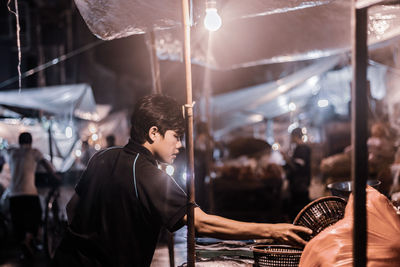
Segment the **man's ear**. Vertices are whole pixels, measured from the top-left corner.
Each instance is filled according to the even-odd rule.
[[[159,134],[158,127],[154,126],[152,126],[149,130],[149,137],[152,142],[154,142],[156,138],[157,134]]]

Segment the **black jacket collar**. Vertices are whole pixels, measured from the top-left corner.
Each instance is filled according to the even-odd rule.
[[[144,156],[152,163],[155,165],[157,165],[157,161],[152,153],[146,148],[142,145],[136,142],[131,139],[130,138],[128,144],[125,145],[124,150],[128,152],[129,153],[139,153]]]

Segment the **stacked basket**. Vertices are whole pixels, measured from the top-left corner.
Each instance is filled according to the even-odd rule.
[[[293,224],[303,226],[310,228],[313,232],[311,236],[306,239],[311,239],[326,228],[332,225],[344,217],[344,213],[347,202],[342,198],[334,196],[329,196],[327,197],[322,197],[310,203],[301,210],[294,220]]]
[[[253,251],[255,263],[255,267],[281,267],[279,266],[297,267],[299,263],[302,252],[302,249],[289,246],[277,245],[259,245],[253,247]]]

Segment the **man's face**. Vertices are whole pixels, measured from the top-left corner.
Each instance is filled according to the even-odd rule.
[[[179,152],[179,148],[183,146],[181,142],[180,137],[175,131],[171,130],[167,130],[164,136],[163,136],[159,133],[158,132],[153,144],[154,152],[154,153],[158,160],[159,160],[165,163],[172,164],[174,160]]]

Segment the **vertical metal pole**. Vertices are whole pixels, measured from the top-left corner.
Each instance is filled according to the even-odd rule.
[[[60,80],[61,85],[62,84],[66,84],[66,66],[65,61],[61,61],[60,63],[59,61]],[[62,45],[58,45],[59,55],[64,55],[65,53],[65,48],[64,44],[60,44]]]
[[[50,158],[50,162],[53,163],[53,157],[52,140],[52,122],[50,119],[50,122],[48,130],[48,134],[49,150]]]
[[[192,89],[191,62],[190,37],[189,0],[182,0],[182,22],[184,34],[184,58],[186,77],[186,101],[185,110],[186,132],[186,145],[187,167],[187,183],[186,181],[188,195],[187,224],[188,228],[187,239],[187,266],[191,267],[195,266],[195,247],[194,210],[195,197],[194,190],[194,159],[193,136],[193,112]]]
[[[161,87],[160,74],[159,63],[157,55],[157,51],[155,41],[155,35],[154,31],[149,32],[150,42],[150,54],[151,62],[153,87],[153,91],[156,93],[161,94],[162,90]]]
[[[167,234],[167,238],[168,250],[169,257],[170,267],[175,267],[174,250],[174,234],[169,232],[170,231],[166,230]]]
[[[41,28],[40,19],[40,15],[38,15],[38,11],[35,16],[36,22],[36,27],[35,25],[36,33],[36,41],[38,56],[38,65],[40,66],[44,64],[45,62],[44,49],[43,51],[42,38]],[[38,85],[39,87],[43,87],[46,86],[46,81],[45,70],[43,70],[38,72]]]
[[[353,266],[358,267],[365,267],[367,262],[367,233],[366,194],[365,188],[368,175],[367,141],[368,125],[368,115],[367,84],[366,73],[368,52],[367,45],[367,16],[368,12],[366,8],[360,9],[356,9],[356,0],[353,0],[352,17],[352,58],[353,72],[352,95],[352,143],[353,147],[352,158],[352,177],[354,188],[353,192],[354,196],[353,247],[353,257],[354,261]]]

